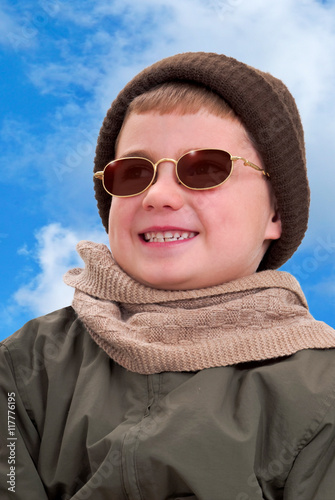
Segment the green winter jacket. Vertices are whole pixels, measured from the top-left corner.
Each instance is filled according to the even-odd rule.
[[[197,372],[162,373],[153,375],[141,375],[127,371],[112,360],[96,345],[72,309],[68,307],[30,322],[1,344],[0,376],[1,380],[1,426],[0,498],[20,500],[161,500],[180,499],[215,500],[335,500],[335,350],[305,350],[284,358],[202,370]]]

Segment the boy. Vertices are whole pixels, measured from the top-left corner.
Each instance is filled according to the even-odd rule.
[[[134,499],[157,500],[177,499],[220,500],[278,499],[293,500],[332,500],[335,492],[334,468],[335,366],[333,329],[311,318],[303,295],[294,277],[274,270],[285,262],[298,247],[307,227],[309,194],[305,165],[303,133],[295,102],[281,81],[223,55],[191,52],[168,58],[143,71],[123,89],[108,112],[99,135],[95,164],[95,187],[100,215],[109,235],[111,252],[103,245],[83,241],[77,246],[86,268],[68,271],[64,282],[76,288],[72,306],[31,322],[3,343],[1,372],[4,403],[15,407],[15,425],[8,437],[2,428],[4,446],[9,438],[10,451],[4,449],[1,465],[3,479],[8,473],[8,459],[15,459],[9,478],[19,499]],[[8,499],[11,485],[2,479]]]

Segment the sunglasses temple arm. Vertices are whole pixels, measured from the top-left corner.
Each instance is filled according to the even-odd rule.
[[[244,164],[247,166],[249,166],[262,173],[264,176],[269,178],[270,177],[269,173],[265,170],[256,165],[251,162],[247,160],[246,160]]]
[[[234,161],[241,160],[243,161],[245,166],[249,166],[258,171],[261,172],[264,176],[269,178],[270,177],[269,173],[265,170],[261,168],[255,164],[246,159],[242,157],[239,157],[235,156],[231,158],[233,162]]]
[[[94,178],[99,179],[101,180],[103,177],[103,173],[105,172],[101,171],[97,171],[99,172],[94,173]]]

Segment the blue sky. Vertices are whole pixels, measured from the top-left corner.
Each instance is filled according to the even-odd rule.
[[[335,196],[335,120],[335,1],[283,0],[269,4],[268,0],[131,0],[61,1],[55,0],[3,1],[0,7],[0,40],[1,90],[0,141],[2,166],[0,184],[1,223],[0,232],[1,274],[0,339],[8,336],[30,319],[71,303],[72,291],[62,283],[62,275],[67,269],[81,264],[75,252],[76,241],[87,239],[108,243],[96,210],[91,175],[96,138],[103,118],[110,103],[128,80],[144,67],[163,57],[185,51],[215,51],[234,57],[283,79],[296,98],[305,128],[308,165],[312,195],[311,215],[308,233],[298,252],[283,268],[297,277],[307,297],[313,316],[335,327]]]

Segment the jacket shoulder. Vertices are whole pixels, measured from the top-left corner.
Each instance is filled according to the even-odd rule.
[[[7,338],[0,342],[0,345],[4,346],[10,351],[14,349],[20,344],[20,347],[33,345],[35,341],[58,331],[66,331],[77,318],[76,314],[72,306],[68,306],[45,315],[33,319],[29,321],[18,330]]]
[[[52,386],[57,383],[58,387],[67,387],[70,393],[83,363],[90,362],[87,358],[95,358],[103,352],[92,339],[85,327],[76,314],[73,308],[69,306],[38,318],[31,320],[15,333],[0,343],[0,356],[10,371],[16,385],[27,408],[32,406],[32,393],[37,398],[41,398],[45,400]]]

